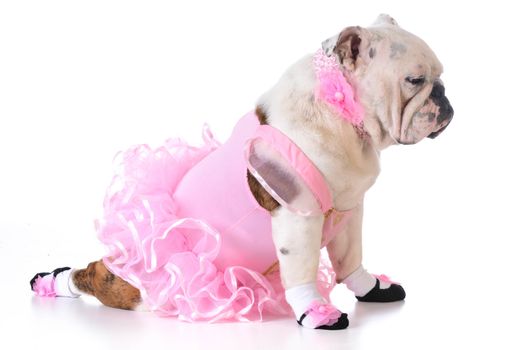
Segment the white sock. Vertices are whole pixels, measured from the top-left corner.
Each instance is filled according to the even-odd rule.
[[[376,278],[365,270],[362,265],[341,282],[348,286],[346,287],[350,290],[354,292],[355,296],[362,297],[364,296],[375,287],[376,283]],[[380,281],[380,289],[386,289],[390,287],[390,283]]]
[[[55,278],[54,287],[57,296],[62,297],[68,297],[75,298],[79,297],[82,293],[77,289],[72,280],[72,274],[76,269],[70,269],[60,272]]]
[[[298,321],[307,310],[312,301],[317,300],[324,302],[326,302],[322,296],[321,296],[316,287],[316,283],[310,283],[287,289],[285,292],[286,299],[292,308]],[[306,316],[302,322],[302,326],[309,328],[316,328],[310,324],[310,321]]]

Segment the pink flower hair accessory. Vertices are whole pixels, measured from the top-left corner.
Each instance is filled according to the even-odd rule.
[[[334,306],[330,304],[326,304],[317,300],[313,300],[304,314],[309,317],[312,323],[315,328],[321,326],[325,325],[330,326],[337,322],[341,315],[341,311],[337,310]]]
[[[361,105],[356,102],[353,89],[344,76],[340,68],[336,55],[327,56],[321,48],[314,54],[313,61],[316,76],[318,83],[315,90],[315,98],[324,101],[332,107],[341,117],[355,126],[361,126],[363,119],[363,110]]]

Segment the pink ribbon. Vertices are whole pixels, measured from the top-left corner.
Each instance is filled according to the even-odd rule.
[[[339,319],[341,315],[341,311],[337,310],[334,306],[330,304],[326,304],[316,300],[315,300],[308,306],[308,310],[306,312],[307,316],[311,318],[312,324],[315,328],[319,326],[326,325],[333,325]]]
[[[397,284],[399,285],[400,283],[393,281],[387,275],[383,274],[379,275],[373,274],[373,276],[377,278],[381,281],[392,284]]]

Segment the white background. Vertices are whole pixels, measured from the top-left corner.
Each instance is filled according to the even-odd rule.
[[[0,1],[0,265],[2,272],[0,291],[0,331],[2,342],[12,348],[90,349],[139,348],[380,349],[459,348],[467,346],[490,349],[507,348],[508,281],[508,144],[509,116],[507,110],[509,51],[507,47],[507,10],[493,2],[425,1],[418,2],[364,1],[189,1],[173,2],[95,1]],[[225,140],[236,120],[254,106],[256,99],[278,79],[285,68],[303,55],[318,48],[322,41],[349,25],[369,25],[381,11],[391,14],[405,28],[427,41],[444,64],[446,92],[455,109],[454,121],[440,137],[412,146],[391,147],[382,154],[382,175],[367,197],[364,240],[365,266],[373,272],[387,274],[404,284],[408,295],[406,302],[389,305],[361,305],[340,285],[334,293],[334,302],[351,316],[350,329],[336,332],[320,332],[300,329],[290,318],[258,324],[188,324],[152,315],[109,309],[87,298],[76,300],[33,298],[27,283],[34,273],[64,266],[84,267],[104,252],[95,238],[93,220],[100,215],[103,194],[111,175],[111,161],[116,152],[136,143],[160,144],[167,137],[180,136],[199,145],[201,125],[208,121],[219,140]]]

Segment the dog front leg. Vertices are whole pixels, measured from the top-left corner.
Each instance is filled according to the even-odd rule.
[[[363,205],[362,203],[352,210],[352,213],[344,229],[334,237],[332,241],[327,246],[328,254],[335,272],[337,282],[340,283],[360,267],[362,262],[362,231]],[[370,289],[374,286],[374,282],[370,288]]]
[[[354,209],[349,221],[343,231],[337,235],[327,246],[327,248],[332,265],[336,273],[338,283],[343,283],[353,292],[359,301],[372,302],[391,302],[405,299],[406,294],[404,290],[400,285],[393,282],[383,275],[379,276],[373,275],[367,272],[362,265],[362,232],[363,204],[361,203]]]
[[[302,216],[294,213],[284,207],[280,207],[273,212],[272,223],[273,240],[276,248],[280,267],[281,278],[284,286],[286,299],[294,311],[298,323],[306,328],[327,329],[342,329],[348,327],[348,318],[333,306],[327,303],[317,290],[316,284],[324,216]]]

